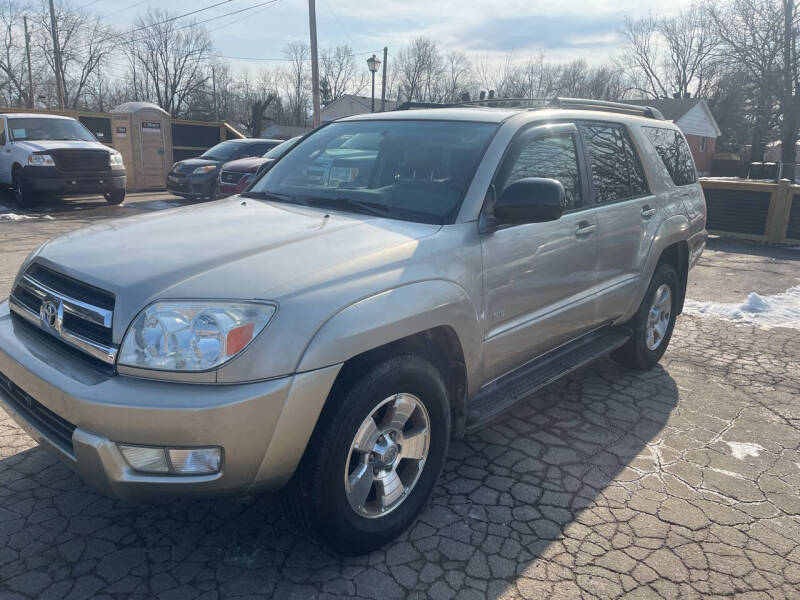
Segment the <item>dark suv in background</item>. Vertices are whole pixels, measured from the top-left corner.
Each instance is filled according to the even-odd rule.
[[[167,176],[166,186],[168,191],[176,195],[183,197],[203,198],[216,199],[219,172],[222,165],[230,161],[247,157],[259,157],[272,148],[282,143],[282,140],[262,139],[237,139],[222,142],[211,148],[198,157],[176,162]]]

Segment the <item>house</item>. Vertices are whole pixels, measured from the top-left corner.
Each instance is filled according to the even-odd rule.
[[[705,99],[697,98],[665,98],[663,99],[629,100],[622,101],[630,104],[650,106],[659,110],[667,120],[673,121],[680,129],[686,138],[692,153],[698,173],[702,175],[710,173],[712,158],[715,151],[716,139],[722,133]]]
[[[349,94],[345,94],[321,109],[321,117],[322,123],[326,123],[341,118],[354,115],[371,113],[371,97],[360,96]],[[385,110],[390,111],[394,110],[398,102],[386,99],[385,104]],[[375,97],[375,112],[379,112],[381,107],[381,102],[380,97]]]

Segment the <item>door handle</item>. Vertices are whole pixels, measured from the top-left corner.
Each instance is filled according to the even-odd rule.
[[[596,232],[597,226],[586,221],[581,221],[577,226],[575,230],[575,236],[584,236]]]
[[[641,213],[643,218],[648,219],[656,214],[656,209],[648,206],[644,206],[642,209]]]

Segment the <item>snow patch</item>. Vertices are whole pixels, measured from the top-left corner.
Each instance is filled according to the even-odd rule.
[[[727,476],[737,479],[744,479],[746,478],[737,473],[721,469],[711,467],[707,467],[708,470]]]
[[[800,284],[780,294],[763,296],[755,292],[751,292],[743,304],[731,303],[703,302],[686,299],[684,307],[684,312],[690,315],[702,317],[710,317],[745,324],[752,324],[767,327],[783,327],[800,329]]]
[[[12,221],[14,222],[32,220],[54,220],[54,217],[48,215],[40,216],[20,215],[13,213],[0,213],[0,221]]]
[[[760,452],[766,449],[758,444],[752,443],[728,442],[724,442],[730,447],[733,457],[739,460],[743,460],[747,457],[758,457]]]

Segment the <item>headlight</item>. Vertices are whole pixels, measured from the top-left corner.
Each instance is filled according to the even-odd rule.
[[[123,162],[121,154],[118,152],[113,152],[115,153],[110,153],[109,158],[109,164],[111,167],[118,166],[123,166]]]
[[[177,371],[203,371],[218,367],[240,353],[267,325],[276,309],[273,305],[255,302],[158,301],[149,306],[136,317],[125,336],[120,351],[119,364],[138,368]]]
[[[214,165],[207,165],[209,166],[196,167],[198,168],[194,169],[193,174],[197,175],[210,172],[215,171],[217,167]]]
[[[32,154],[28,156],[28,165],[35,166],[55,166],[55,163],[51,155],[45,154]]]

